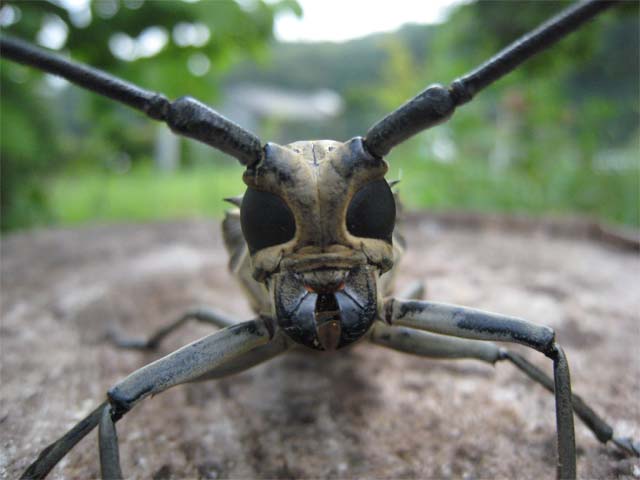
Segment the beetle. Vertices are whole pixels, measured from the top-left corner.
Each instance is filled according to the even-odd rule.
[[[447,87],[432,85],[370,128],[364,136],[345,141],[304,141],[282,146],[270,143],[264,145],[257,137],[191,97],[184,97],[172,102],[160,94],[150,92],[96,70],[43,51],[11,37],[3,36],[0,45],[2,56],[61,76],[76,84],[126,104],[168,124],[175,133],[194,138],[237,158],[246,168],[243,179],[248,188],[241,199],[231,200],[238,208],[228,213],[222,227],[231,259],[231,268],[245,290],[257,317],[251,321],[233,324],[213,310],[199,309],[190,312],[142,342],[114,338],[121,347],[146,349],[156,347],[162,339],[192,318],[220,326],[220,330],[132,373],[108,391],[106,400],[56,442],[48,446],[23,474],[24,478],[43,478],[88,432],[98,426],[101,471],[104,478],[122,478],[115,424],[142,400],[178,384],[221,377],[247,369],[296,347],[325,351],[341,349],[363,339],[401,351],[437,358],[471,358],[490,363],[507,361],[555,394],[558,443],[558,478],[576,478],[576,458],[572,416],[574,411],[603,444],[610,441],[627,454],[639,455],[640,448],[633,440],[615,435],[611,427],[571,390],[568,363],[552,329],[516,318],[458,306],[420,300],[420,288],[415,288],[399,298],[391,297],[395,268],[404,248],[395,228],[396,202],[390,185],[384,177],[388,167],[384,158],[391,149],[417,133],[448,119],[456,108],[471,100],[475,94],[609,6],[609,2],[589,1],[572,6]],[[542,353],[553,361],[553,380],[518,353],[490,342],[494,341],[519,343]]]

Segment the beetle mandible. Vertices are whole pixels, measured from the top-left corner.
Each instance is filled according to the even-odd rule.
[[[122,478],[115,423],[143,399],[179,384],[233,374],[263,362],[298,346],[316,350],[337,350],[364,339],[402,351],[438,358],[471,358],[487,362],[507,361],[555,394],[558,450],[557,477],[576,478],[576,462],[573,411],[582,419],[602,443],[611,442],[626,453],[638,456],[640,447],[630,439],[615,435],[612,428],[577,396],[572,396],[568,363],[552,329],[517,318],[457,306],[419,300],[420,288],[409,291],[404,299],[391,297],[395,267],[403,251],[395,228],[396,202],[385,176],[388,167],[384,159],[391,149],[415,134],[448,119],[458,107],[471,100],[475,94],[608,7],[610,2],[589,1],[572,6],[448,87],[432,85],[370,128],[364,136],[345,141],[302,141],[283,146],[266,143],[193,98],[185,97],[172,102],[162,96],[3,35],[0,45],[2,56],[61,76],[81,86],[140,110],[154,119],[166,122],[174,132],[202,141],[237,158],[246,168],[243,179],[248,188],[222,226],[231,258],[231,267],[246,291],[257,318],[235,325],[211,310],[196,309],[141,343],[116,338],[122,347],[153,348],[167,335],[192,317],[223,327],[218,331],[136,371],[110,389],[106,400],[61,438],[46,448],[24,473],[24,478],[42,478],[90,431],[98,425],[101,472],[104,478]],[[553,362],[554,378],[547,376],[523,357],[491,341],[519,343],[545,354]]]

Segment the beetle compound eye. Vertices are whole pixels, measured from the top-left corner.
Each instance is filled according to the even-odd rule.
[[[394,197],[389,186],[384,179],[368,183],[355,194],[347,210],[347,229],[353,236],[379,239],[391,242],[395,221],[396,209]]]
[[[248,188],[242,200],[241,213],[241,225],[243,234],[252,254],[257,251],[268,247],[284,243],[292,239],[295,234],[295,222],[292,212],[284,201],[276,195],[268,192]]]

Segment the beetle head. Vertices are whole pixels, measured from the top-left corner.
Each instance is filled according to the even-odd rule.
[[[263,160],[245,171],[244,180],[248,187],[243,199],[241,210],[242,229],[251,254],[254,278],[266,284],[273,299],[274,312],[270,312],[289,336],[296,342],[321,350],[340,348],[353,342],[365,334],[375,319],[380,298],[377,278],[393,266],[392,234],[395,222],[395,201],[384,176],[387,170],[386,161],[368,154],[359,137],[346,142],[324,141],[297,142],[285,146],[266,144]]]

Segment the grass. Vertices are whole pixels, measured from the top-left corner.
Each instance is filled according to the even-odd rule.
[[[409,152],[404,156],[400,151],[398,156],[390,160],[389,179],[401,179],[399,186],[400,196],[409,209],[456,210],[470,210],[484,212],[505,212],[538,215],[579,215],[592,217],[610,223],[640,227],[640,170],[637,166],[621,171],[597,171],[568,160],[555,162],[548,168],[537,168],[533,171],[511,168],[496,172],[488,168],[486,164],[478,159],[471,158],[446,164],[419,158]],[[636,153],[629,152],[635,159]]]
[[[399,186],[403,202],[411,209],[496,211],[525,213],[539,215],[587,215],[612,223],[640,226],[640,177],[637,169],[623,173],[586,171],[567,162],[554,164],[553,168],[532,173],[509,169],[499,172],[491,172],[484,163],[473,159],[447,164],[424,160],[406,150],[390,160],[391,168],[387,179],[403,178]],[[225,164],[217,166],[187,169],[168,174],[159,173],[150,167],[138,167],[125,174],[90,172],[67,174],[52,179],[49,183],[49,200],[55,224],[74,225],[90,222],[148,221],[189,217],[205,217],[220,218],[229,205],[222,199],[240,194],[246,189],[241,179],[242,168]]]
[[[69,174],[52,179],[49,184],[50,205],[55,222],[62,225],[74,225],[90,222],[146,221],[201,216],[220,217],[229,206],[223,199],[241,194],[246,189],[241,180],[242,168],[224,165],[213,168],[202,168],[178,171],[170,174],[162,174],[150,168],[136,168],[124,174],[97,172],[88,172]]]

